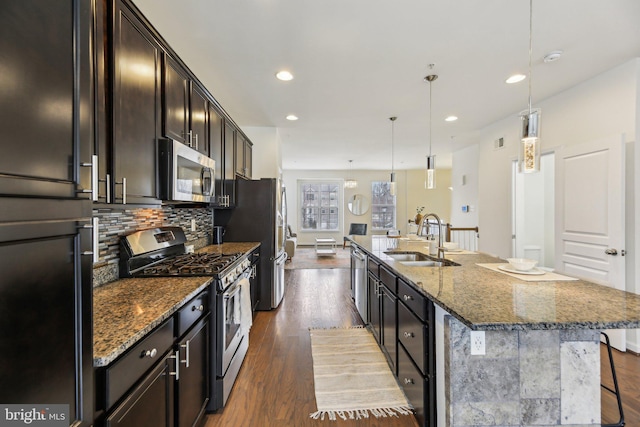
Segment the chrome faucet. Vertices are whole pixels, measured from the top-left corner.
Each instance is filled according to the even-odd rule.
[[[419,225],[417,232],[418,236],[422,235],[422,231],[423,231],[425,224],[429,227],[428,220],[429,216],[435,218],[438,223],[438,257],[440,258],[444,257],[443,245],[442,226],[442,222],[438,215],[434,213],[429,213],[424,215]]]

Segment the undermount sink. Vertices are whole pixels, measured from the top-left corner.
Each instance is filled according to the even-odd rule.
[[[404,265],[416,267],[434,267],[455,266],[459,266],[459,264],[447,259],[437,258],[418,252],[384,252],[387,256]]]

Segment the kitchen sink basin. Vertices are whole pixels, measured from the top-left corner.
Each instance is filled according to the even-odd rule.
[[[434,257],[418,252],[385,252],[386,255],[394,260],[399,262],[404,265],[415,267],[433,267],[456,266],[461,265],[448,259]]]

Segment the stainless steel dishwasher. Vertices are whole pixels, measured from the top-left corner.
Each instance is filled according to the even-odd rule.
[[[351,290],[355,303],[357,309],[361,317],[366,324],[367,320],[367,316],[368,302],[366,285],[367,286],[366,274],[367,270],[367,257],[365,253],[361,251],[358,247],[352,244],[351,247]]]

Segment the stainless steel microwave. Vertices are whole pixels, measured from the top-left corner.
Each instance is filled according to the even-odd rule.
[[[200,202],[209,203],[214,196],[214,181],[215,161],[199,152],[178,141],[170,139],[160,139],[158,150],[159,165],[158,169],[159,179],[159,199],[166,201],[191,202]]]

